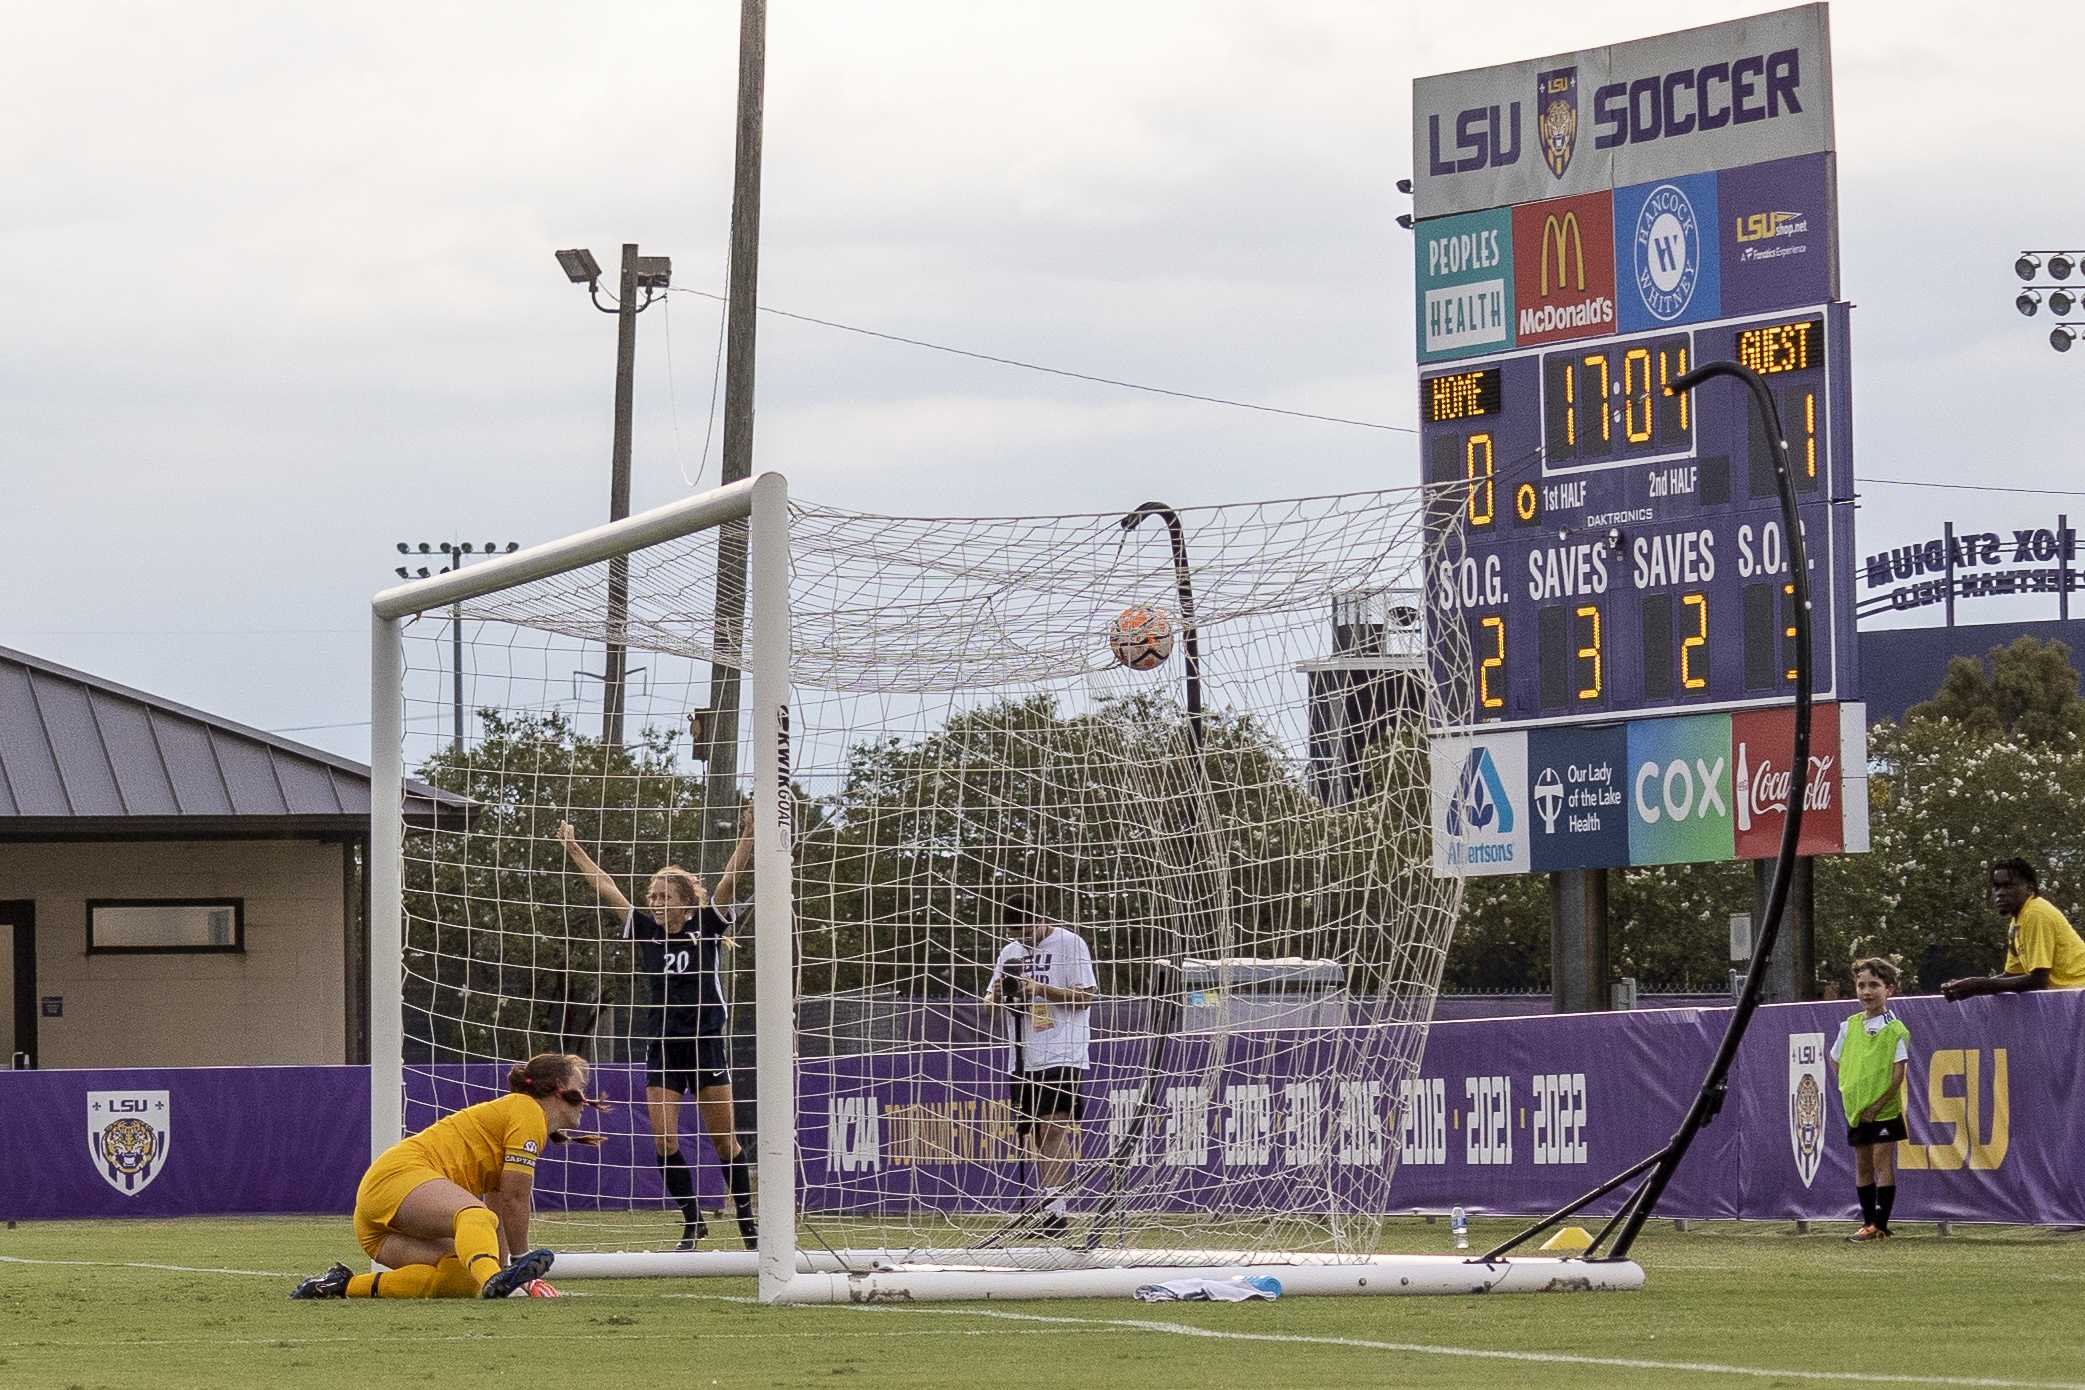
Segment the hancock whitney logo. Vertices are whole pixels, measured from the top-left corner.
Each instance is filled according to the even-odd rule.
[[[1806,1188],[1812,1184],[1821,1163],[1826,1110],[1825,1036],[1822,1032],[1789,1034],[1789,1133],[1798,1174]]]
[[[1563,178],[1574,154],[1579,121],[1576,68],[1570,67],[1537,73],[1535,106],[1539,147],[1546,164],[1555,177]]]
[[[1687,195],[1675,185],[1663,184],[1652,191],[1640,210],[1634,235],[1634,267],[1636,288],[1645,307],[1657,320],[1672,321],[1685,311],[1700,280],[1703,263],[1703,238],[1697,215]]]
[[[134,1197],[163,1172],[170,1150],[170,1098],[166,1090],[92,1091],[87,1093],[88,1157],[105,1181],[121,1194]]]
[[[1508,835],[1513,832],[1515,821],[1512,805],[1489,749],[1479,745],[1467,757],[1459,775],[1455,792],[1447,812],[1446,825],[1449,834],[1455,836],[1482,834]]]

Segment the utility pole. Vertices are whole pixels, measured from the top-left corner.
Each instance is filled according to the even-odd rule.
[[[480,547],[471,543],[442,542],[437,546],[427,542],[418,542],[416,552],[413,543],[396,542],[396,551],[402,555],[422,554],[431,556],[438,551],[448,561],[433,572],[444,573],[461,568],[468,557],[508,553],[518,550],[519,542],[510,542],[503,549],[489,542]],[[462,606],[458,603],[451,608],[453,728],[453,750],[460,756],[464,748],[464,685],[462,643]],[[417,568],[417,575],[402,564],[394,569],[400,580],[430,577],[430,568],[424,565]]]
[[[765,0],[741,0],[736,149],[728,295],[727,347],[721,480],[726,485],[750,477],[752,461],[765,60]],[[705,828],[700,861],[704,874],[717,874],[737,836],[736,762],[746,589],[747,548],[745,527],[736,524],[720,530],[715,588],[715,659],[711,671],[704,806]]]
[[[602,271],[589,249],[559,250],[555,256],[571,282],[586,284],[596,309],[618,316],[618,327],[611,470],[610,522],[621,520],[629,515],[636,318],[670,286],[671,258],[640,255],[637,243],[624,243],[614,307],[602,305],[597,286]],[[627,654],[624,639],[627,627],[628,559],[619,556],[610,562],[608,605],[605,627],[606,659],[604,670],[602,744],[619,747],[623,743]]]

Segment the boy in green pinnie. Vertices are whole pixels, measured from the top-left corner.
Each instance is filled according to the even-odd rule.
[[[1910,1031],[1887,1006],[1901,979],[1897,966],[1883,958],[1863,958],[1852,965],[1855,992],[1864,1011],[1847,1018],[1829,1054],[1838,1071],[1839,1087],[1848,1125],[1847,1137],[1855,1152],[1857,1188],[1864,1224],[1848,1241],[1859,1243],[1885,1240],[1891,1236],[1890,1217],[1895,1195],[1895,1144],[1907,1136],[1902,1098],[1909,1058]]]

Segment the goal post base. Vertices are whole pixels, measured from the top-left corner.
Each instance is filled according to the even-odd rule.
[[[1060,1247],[1017,1247],[1000,1250],[798,1250],[795,1275],[764,1301],[792,1304],[1128,1297],[1141,1285],[1175,1279],[1229,1279],[1249,1274],[1270,1274],[1280,1280],[1286,1295],[1391,1295],[1624,1291],[1642,1288],[1645,1274],[1635,1262],[1532,1258],[1486,1262],[1453,1256],[1380,1255],[1358,1260],[1272,1253],[1173,1251],[1154,1264],[1151,1251],[1068,1251]],[[757,1252],[723,1250],[688,1252],[586,1252],[559,1256],[554,1271],[565,1279],[753,1277],[759,1273]]]

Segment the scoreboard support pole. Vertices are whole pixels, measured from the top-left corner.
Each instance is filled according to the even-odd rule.
[[[1816,994],[1817,965],[1814,909],[1815,903],[1814,857],[1801,857],[1794,861],[1781,930],[1766,966],[1761,998],[1768,1003],[1804,1002]],[[1754,921],[1763,921],[1773,878],[1774,860],[1754,860]]]
[[[1611,1008],[1607,869],[1572,869],[1552,872],[1549,876],[1552,913],[1551,964],[1553,1012],[1561,1014],[1601,1011]]]

